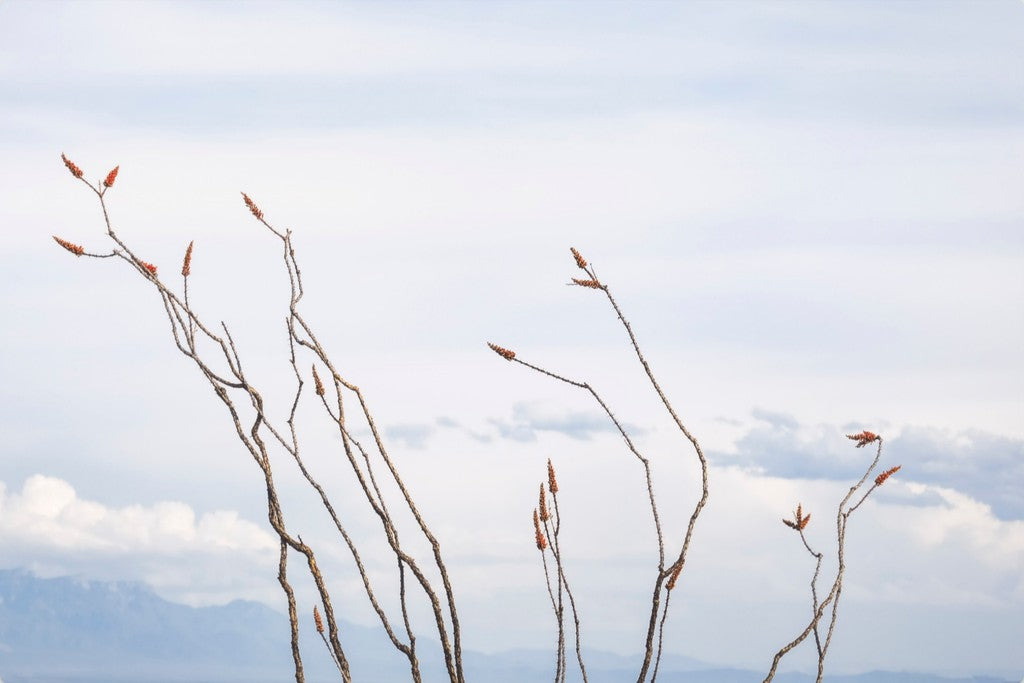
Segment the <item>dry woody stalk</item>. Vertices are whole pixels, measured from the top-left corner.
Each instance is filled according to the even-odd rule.
[[[181,296],[156,278],[157,266],[140,259],[114,229],[104,195],[118,178],[118,165],[98,184],[84,179],[82,170],[62,153],[63,165],[98,197],[108,236],[115,245],[110,254],[86,253],[83,247],[53,235],[57,245],[78,256],[121,259],[159,293],[177,350],[197,368],[227,410],[234,433],[263,476],[269,523],[280,543],[278,581],[287,599],[295,683],[305,683],[295,592],[287,573],[289,557],[297,558],[317,597],[312,611],[315,627],[344,683],[354,680],[328,585],[318,563],[319,549],[303,540],[298,524],[287,516],[277,493],[277,468],[292,465],[319,498],[362,583],[365,596],[394,649],[404,656],[412,683],[423,683],[417,642],[440,650],[449,683],[465,683],[461,645],[461,630],[454,591],[439,543],[420,511],[387,448],[362,391],[344,378],[299,308],[304,285],[290,230],[277,231],[247,194],[241,192],[246,208],[283,245],[283,266],[291,296],[286,314],[288,363],[295,378],[290,402],[278,404],[283,416],[266,408],[263,393],[249,378],[227,324],[211,327],[199,316],[189,300],[189,280],[193,241],[186,248],[181,271],[184,278]],[[488,347],[503,358],[584,391],[600,406],[639,465],[637,479],[650,510],[657,555],[650,562],[651,595],[637,683],[656,682],[670,603],[684,567],[697,521],[709,498],[709,468],[699,443],[679,418],[651,370],[631,326],[608,287],[599,281],[592,266],[571,246],[574,264],[589,277],[571,280],[574,285],[601,290],[621,324],[651,386],[684,439],[690,443],[700,466],[701,494],[688,518],[669,520],[664,529],[654,493],[651,463],[607,404],[588,382],[570,379],[517,358],[515,351],[489,342]],[[837,574],[824,598],[817,593],[823,554],[813,550],[805,530],[811,517],[798,503],[793,520],[781,520],[795,531],[817,566],[810,582],[812,615],[805,629],[777,652],[764,682],[771,682],[782,657],[813,634],[818,660],[817,683],[822,681],[824,664],[833,635],[846,565],[845,536],[849,518],[876,488],[902,468],[897,464],[874,477],[874,488],[866,485],[882,457],[883,438],[867,430],[847,436],[858,448],[878,444],[874,459],[837,507]],[[378,578],[367,570],[362,558],[362,540],[350,536],[344,511],[338,509],[308,463],[300,432],[309,412],[299,406],[315,405],[318,414],[335,432],[339,458],[354,474],[351,491],[381,525],[377,533],[393,554],[397,601],[378,599]],[[545,582],[557,624],[555,683],[567,683],[567,616],[575,625],[575,650],[583,683],[589,683],[582,653],[580,615],[569,583],[561,539],[563,517],[554,465],[548,458],[546,488],[542,479],[532,519]],[[430,637],[418,641],[415,631],[422,626],[410,595],[415,592],[432,620]],[[303,363],[310,360],[316,401],[303,392]],[[415,553],[399,539],[409,537],[407,526],[418,536]],[[333,389],[330,398],[316,366],[325,368]],[[354,396],[356,408],[345,411]]]
[[[293,466],[320,500],[363,585],[366,598],[394,649],[404,656],[412,683],[422,682],[418,641],[438,650],[450,683],[464,683],[460,624],[454,591],[440,544],[418,508],[376,426],[375,418],[359,387],[344,379],[298,306],[305,292],[290,231],[275,231],[249,196],[242,194],[246,207],[284,247],[281,261],[291,295],[286,308],[287,362],[294,375],[292,394],[282,417],[266,407],[263,393],[246,374],[238,349],[226,323],[213,328],[193,309],[188,290],[193,242],[188,245],[182,262],[183,290],[180,295],[156,278],[157,266],[139,258],[115,230],[104,194],[117,178],[117,167],[95,186],[83,178],[81,170],[62,154],[62,160],[70,172],[87,184],[99,201],[108,236],[115,246],[109,254],[86,254],[80,246],[54,236],[58,245],[74,254],[122,260],[141,272],[160,295],[175,346],[208,382],[227,411],[234,434],[263,476],[269,524],[278,537],[280,550],[278,581],[287,600],[295,683],[306,681],[299,644],[299,618],[292,582],[287,573],[288,558],[297,556],[318,597],[313,620],[343,683],[353,681],[346,648],[327,582],[318,563],[318,549],[303,540],[297,522],[288,518],[278,495],[276,472],[285,465]],[[380,579],[370,575],[362,559],[364,540],[351,536],[344,516],[304,458],[302,422],[311,416],[298,410],[304,397],[299,356],[312,360],[319,412],[311,417],[325,421],[336,434],[341,460],[352,469],[352,500],[361,500],[381,526],[376,530],[394,556],[394,582],[397,601],[379,599]],[[336,400],[324,400],[326,390],[315,366],[326,367],[337,389]],[[428,605],[429,622],[411,618],[410,604],[417,596]],[[342,393],[355,398],[354,424],[345,415]],[[417,641],[415,630],[426,624],[434,631],[429,638]],[[369,428],[369,445],[364,445],[353,435]],[[419,541],[412,552],[405,540],[418,533]]]

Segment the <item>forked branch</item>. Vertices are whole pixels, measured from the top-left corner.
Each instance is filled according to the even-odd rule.
[[[707,502],[709,493],[708,464],[698,441],[683,423],[662,389],[642,351],[633,330],[607,285],[599,279],[594,269],[574,247],[570,251],[578,268],[586,274],[586,278],[571,278],[570,285],[601,291],[606,297],[617,317],[625,329],[635,353],[652,387],[683,436],[691,444],[701,468],[702,478],[702,494],[695,506],[679,544],[679,551],[670,565],[666,563],[665,538],[654,490],[650,462],[638,449],[626,430],[605,401],[588,382],[574,380],[518,358],[513,350],[488,342],[489,347],[504,359],[517,363],[558,381],[584,390],[595,400],[613,424],[628,448],[643,467],[648,502],[651,512],[658,549],[658,562],[654,578],[650,610],[644,645],[644,656],[637,678],[638,683],[644,683],[650,672],[652,682],[656,677],[658,659],[661,651],[661,639],[667,614],[668,600],[662,603],[662,591],[668,592],[666,583],[671,577],[673,588],[684,566],[696,523]],[[654,661],[654,671],[649,670]]]
[[[290,231],[280,231],[271,225],[255,202],[243,192],[243,202],[257,221],[281,241],[283,262],[291,294],[286,320],[289,360],[296,382],[284,430],[266,410],[262,394],[244,372],[241,356],[226,324],[217,333],[193,309],[188,288],[195,243],[189,242],[182,264],[183,292],[181,298],[159,278],[157,266],[139,258],[115,232],[105,199],[106,192],[115,184],[119,169],[115,168],[96,186],[86,180],[81,169],[63,154],[61,158],[71,174],[91,189],[99,200],[108,236],[116,246],[108,253],[95,253],[55,235],[54,240],[72,255],[122,259],[157,289],[168,320],[175,345],[182,354],[192,361],[229,413],[237,437],[262,472],[266,488],[268,521],[280,540],[279,581],[287,599],[296,682],[304,681],[304,671],[298,645],[299,626],[295,596],[286,571],[289,551],[301,554],[316,588],[323,614],[314,606],[315,625],[344,681],[352,678],[332,600],[312,547],[287,528],[271,466],[273,450],[282,450],[298,468],[308,485],[317,493],[326,512],[350,552],[367,597],[394,647],[408,659],[412,681],[421,681],[415,634],[409,619],[406,571],[410,571],[430,604],[450,683],[464,683],[460,628],[453,590],[439,543],[425,521],[383,443],[366,400],[358,387],[344,380],[298,308],[303,292],[302,278]],[[325,491],[304,462],[296,413],[305,384],[299,370],[297,349],[312,355],[315,399],[340,435],[345,459],[355,475],[362,497],[380,522],[383,535],[395,557],[399,588],[399,603],[406,641],[399,637],[386,610],[379,601],[357,545]],[[374,460],[381,461],[432,550],[432,563],[443,584],[439,591],[417,560],[404,549],[388,503],[374,472]],[[359,415],[371,429],[376,452],[370,453],[352,437],[344,409],[344,394],[354,394],[360,405]],[[316,368],[318,363],[327,368],[333,387],[331,402]]]

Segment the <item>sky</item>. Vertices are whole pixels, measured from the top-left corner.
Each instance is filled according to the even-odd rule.
[[[836,504],[871,461],[843,435],[869,428],[886,437],[881,466],[903,466],[850,520],[846,580],[830,671],[878,669],[1024,676],[1024,333],[1024,2],[658,3],[256,3],[0,2],[0,320],[0,549],[0,564],[44,574],[145,581],[166,598],[200,606],[244,597],[282,606],[261,479],[208,386],[177,352],[152,286],[118,260],[77,259],[52,243],[53,234],[101,253],[109,248],[98,203],[61,164],[64,152],[94,181],[121,166],[107,200],[117,232],[175,288],[184,247],[195,240],[189,296],[202,317],[228,325],[255,380],[282,422],[294,387],[283,324],[289,293],[276,242],[246,211],[238,192],[247,192],[277,227],[291,229],[306,286],[302,309],[348,379],[362,387],[401,469],[448,555],[468,649],[553,647],[553,625],[529,516],[549,457],[559,472],[565,557],[591,648],[637,652],[656,548],[638,465],[588,395],[494,356],[487,340],[515,349],[520,358],[594,385],[649,456],[670,547],[677,547],[699,490],[693,456],[654,397],[617,318],[599,292],[565,285],[578,274],[568,248],[577,247],[616,296],[676,410],[709,454],[711,490],[667,626],[667,650],[715,663],[759,669],[806,624],[813,561],[782,520],[799,504],[813,515],[808,540],[834,558]],[[277,468],[291,518],[319,548],[347,619],[373,624],[349,562],[316,505],[283,460]],[[338,448],[311,403],[299,412],[309,453],[365,546],[374,577],[391,571],[373,521],[350,495]],[[798,669],[811,662],[807,649],[786,661]]]

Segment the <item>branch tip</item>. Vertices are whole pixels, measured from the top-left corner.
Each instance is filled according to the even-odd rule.
[[[77,256],[81,256],[84,252],[84,248],[81,246],[53,235],[53,239],[63,248]]]
[[[497,345],[489,342],[487,342],[488,347],[496,353],[501,356],[507,360],[513,360],[516,356],[515,352],[511,350]]]
[[[115,166],[107,175],[102,184],[107,188],[112,187],[117,177],[119,170],[119,166]]]
[[[885,471],[878,475],[875,479],[875,485],[880,486],[890,477],[894,474],[901,469],[901,465],[897,465]]]
[[[187,277],[190,275],[190,267],[192,256],[194,241],[190,241],[184,256],[182,269],[181,272],[182,276]]]
[[[324,632],[324,628],[323,621],[317,606],[314,604],[313,614],[316,630],[317,628],[318,633],[323,634]]]
[[[255,218],[259,220],[263,220],[263,212],[259,208],[253,201],[246,193],[242,192],[242,194],[245,204]]]
[[[77,178],[82,178],[83,174],[82,170],[64,154],[62,152],[61,157],[62,161],[71,173],[71,174]]]
[[[559,489],[555,474],[555,470],[552,463],[549,458],[547,465],[548,469],[548,486],[551,493],[553,494],[557,493]]]
[[[544,551],[547,546],[547,541],[541,529],[538,511],[535,509],[533,512],[533,519],[535,530],[535,540],[537,548],[542,552]]]
[[[320,377],[317,372],[315,365],[312,365],[312,373],[314,381],[315,387],[315,392],[317,396],[324,396],[325,392],[325,389]]]
[[[856,441],[856,447],[860,448],[880,439],[881,437],[870,431],[865,430],[860,433],[851,435],[846,435],[848,439]]]
[[[588,263],[574,247],[570,247],[570,250],[575,260],[578,267],[583,270],[586,270]]]

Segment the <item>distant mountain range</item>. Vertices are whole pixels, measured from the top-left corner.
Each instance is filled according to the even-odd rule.
[[[257,602],[236,601],[221,607],[194,608],[165,601],[143,584],[91,582],[70,578],[41,579],[21,570],[0,571],[0,682],[5,683],[284,683],[295,680],[287,640],[287,617]],[[391,648],[381,630],[346,623],[342,627],[354,679],[371,683],[405,683],[409,678],[405,660]],[[467,680],[476,683],[545,683],[553,678],[551,651],[519,650],[492,655],[464,652]],[[664,683],[761,683],[764,672],[714,668],[691,658],[668,656],[662,662],[658,679]],[[621,683],[635,680],[638,659],[594,651],[585,653],[589,680],[595,683]],[[994,678],[953,679],[924,674],[873,672],[852,676],[828,676],[829,683],[1017,683]],[[306,681],[324,683],[341,680],[321,643],[304,643]],[[425,681],[445,680],[442,662],[425,651],[421,657]],[[813,676],[789,673],[776,676],[777,683],[811,683]]]

